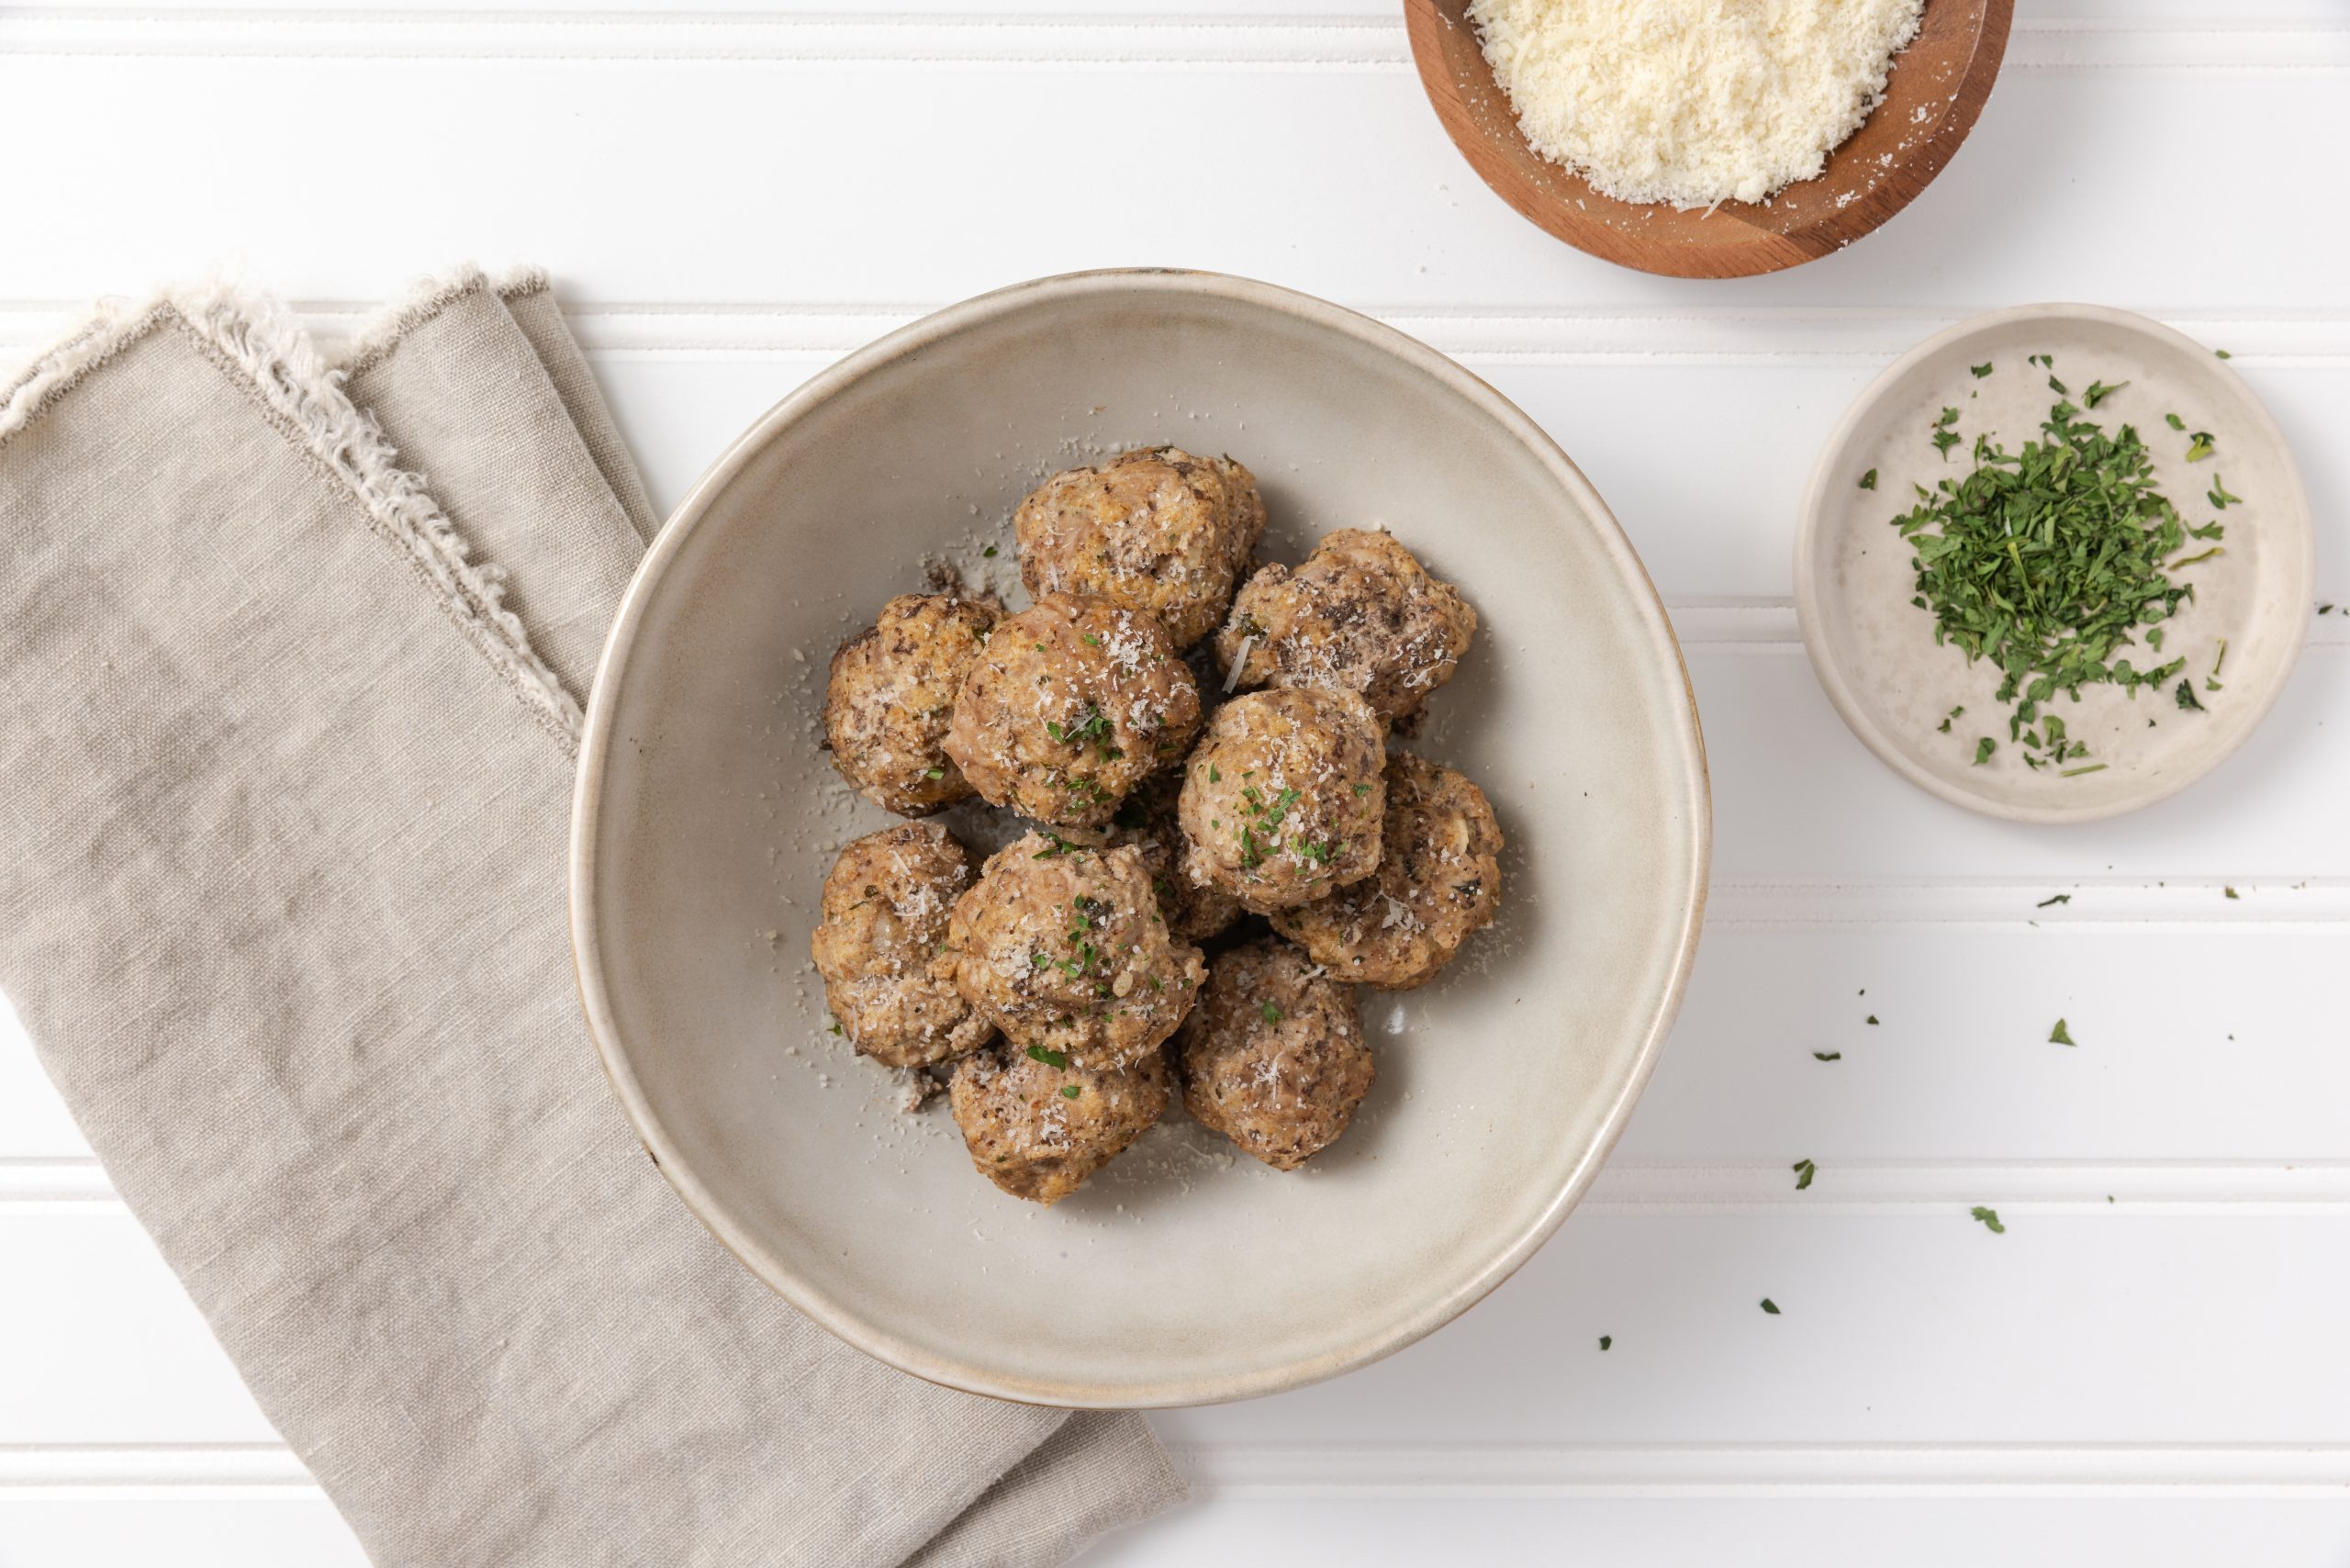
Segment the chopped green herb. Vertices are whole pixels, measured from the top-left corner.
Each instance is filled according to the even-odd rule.
[[[982,550],[983,558],[994,558],[998,554],[998,547],[990,543]]]
[[[1938,726],[1940,733],[1950,733],[1953,719],[1963,715],[1965,710],[1963,704],[1953,708]]]
[[[2165,413],[2165,418],[2169,427],[2174,431],[2184,431],[2186,428],[2184,421],[2177,413]]]
[[[1084,634],[1083,640],[1090,645],[1098,646],[1102,645],[1102,639],[1098,633],[1088,633]]]
[[[2070,1036],[2066,1020],[2061,1017],[2055,1023],[2048,1038],[2048,1043],[2053,1043],[2074,1047],[2077,1044]]]
[[[1813,1051],[1815,1059],[1824,1062],[1831,1062],[1841,1059],[1841,1051]]]
[[[1957,444],[1961,439],[1954,431],[1945,429],[1935,431],[1932,436],[1932,442],[1947,463],[1949,451]]]
[[[2005,1228],[1995,1209],[1976,1204],[1970,1209],[1971,1217],[1982,1223],[1994,1234],[2004,1234]]]
[[[1980,379],[1987,376],[1993,373],[1993,364],[1990,361],[1981,364],[1970,366],[1970,373],[1975,378]]]
[[[1764,1314],[1775,1316],[1780,1315],[1781,1310],[1772,1299],[1766,1297],[1762,1299],[1760,1305]]]
[[[2223,477],[2215,471],[2213,488],[2207,492],[2207,498],[2217,510],[2224,510],[2229,504],[2242,504],[2242,498],[2227,491],[2224,486]]]
[[[2222,360],[2231,360],[2232,356],[2230,351],[2222,349],[2215,349],[2214,353],[2217,357]]]
[[[1868,490],[1876,489],[1878,470],[1871,468],[1858,480],[1858,487]]]
[[[1996,743],[1990,736],[1979,737],[1974,760],[1973,766],[1983,766],[1989,760],[1996,751]]]
[[[1220,782],[1222,778],[1219,768],[1212,763],[1209,771],[1209,782],[1214,783]]]
[[[2130,383],[2126,382],[2108,386],[2100,381],[2096,381],[2085,389],[2083,402],[2087,409],[2095,409],[2103,398],[2125,387]]]
[[[1371,785],[1363,783],[1358,783],[1353,786],[1353,794],[1359,798],[1368,795],[1371,791]]]
[[[2232,900],[2239,900],[2240,896],[2237,890],[2232,886],[2224,886],[2223,892],[2226,899]]]
[[[2190,463],[2200,461],[2210,456],[2215,450],[2214,437],[2208,431],[2191,432],[2189,446],[2186,454],[2186,460]]]
[[[2187,537],[2177,510],[2155,488],[2152,458],[2134,429],[2125,424],[2111,435],[2067,401],[2052,406],[2039,439],[2014,453],[1979,437],[1972,472],[1961,479],[1944,479],[1893,524],[1915,550],[1916,599],[1934,615],[1936,641],[1957,644],[1971,660],[1987,657],[2002,673],[1996,698],[2010,707],[2010,739],[2023,745],[2030,766],[2060,765],[2087,749],[2046,722],[2042,708],[2060,692],[2076,699],[2087,684],[2114,684],[2129,691],[2177,677],[2178,660],[2140,668],[2123,650],[2170,616],[2193,589],[2169,580],[2163,566]],[[1977,744],[1977,765],[1989,761],[1995,748],[1986,736]]]
[[[2214,678],[2221,673],[2228,648],[2228,642],[2224,637],[2217,640],[2217,652],[2210,674]]]
[[[1604,1352],[1608,1350],[1612,1345],[1612,1336],[1603,1335],[1599,1337],[1598,1343],[1600,1350]]]
[[[1263,1021],[1268,1024],[1275,1024],[1283,1020],[1284,1014],[1274,1002],[1268,1001],[1262,1004],[1260,1012]]]
[[[2041,908],[2046,908],[2058,903],[2068,903],[2071,900],[2071,895],[2067,893],[2059,893],[2041,902],[2034,907]]]
[[[934,767],[924,770],[923,777],[928,779],[935,780],[944,778],[946,772],[944,767]]]
[[[1080,1097],[1081,1091],[1080,1086],[1076,1084],[1069,1084],[1062,1087],[1059,1092],[1064,1098],[1073,1100]]]
[[[2047,384],[2050,389],[2057,393],[2061,397],[2068,396],[2068,388],[2052,374],[2048,378]]]
[[[1816,1173],[1815,1161],[1807,1158],[1796,1161],[1792,1168],[1796,1177],[1796,1190],[1800,1191],[1807,1189],[1811,1183]]]
[[[2104,763],[2097,764],[2060,770],[2060,777],[2067,778],[2088,774],[2106,769],[2109,765]]]
[[[839,1022],[835,1021],[829,1025],[828,1032],[834,1036],[844,1036],[844,1027]]]
[[[2182,710],[2203,711],[2203,706],[2195,695],[2191,680],[2182,679],[2177,685],[2175,691],[2176,705]]]
[[[1026,1054],[1029,1058],[1057,1069],[1065,1070],[1069,1067],[1069,1058],[1065,1053],[1039,1046],[1033,1045],[1026,1047]]]
[[[1870,1014],[1865,1019],[1865,1023],[1869,1025],[1879,1025],[1880,1021],[1877,1016],[1874,1014]]]

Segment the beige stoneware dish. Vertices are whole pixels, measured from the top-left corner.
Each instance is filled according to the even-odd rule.
[[[1264,1394],[1361,1366],[1437,1328],[1495,1287],[1558,1227],[1622,1128],[1677,1008],[1702,920],[1711,823],[1701,740],[1679,649],[1639,561],[1594,490],[1539,427],[1477,378],[1415,341],[1339,308],[1259,283],[1211,274],[1120,271],[1041,280],[977,298],[911,325],[816,375],[755,423],[698,484],[647,554],[611,633],[588,716],[571,845],[572,916],[585,1012],[617,1092],[653,1156],[695,1213],[757,1274],[841,1338],[914,1374],[989,1395],[1072,1406],[1165,1406]],[[840,844],[888,820],[845,790],[816,746],[825,664],[834,646],[940,559],[1015,588],[1008,515],[1045,474],[1128,444],[1168,440],[1242,457],[1260,476],[1272,519],[1264,554],[1293,561],[1329,528],[1385,524],[1477,605],[1483,630],[1416,745],[1482,781],[1509,837],[1504,915],[1449,972],[1418,992],[1363,996],[1380,1077],[1348,1137],[1295,1175],[1259,1167],[1176,1112],[1076,1196],[1047,1211],[1006,1197],[976,1174],[942,1109],[904,1114],[887,1079],[833,1038],[806,947],[820,882]]]
[[[2300,475],[2283,436],[2248,386],[2211,349],[2143,316],[2102,307],[2049,303],[1998,310],[1964,321],[1910,350],[1862,394],[1826,444],[1806,496],[1795,552],[1796,600],[1806,646],[1826,693],[1856,736],[1903,777],[1946,801],[2008,821],[2051,823],[2104,819],[2154,803],[2195,783],[2244,742],[2281,693],[2306,638],[2315,571],[2314,532]],[[2081,416],[2112,430],[2132,423],[2149,445],[2158,486],[2190,525],[2222,522],[2224,554],[2178,574],[2197,593],[2167,624],[2162,650],[2128,649],[2140,668],[2182,655],[2199,692],[2224,638],[2223,690],[2203,692],[2204,712],[2180,711],[2171,691],[2087,688],[2077,706],[2060,696],[2052,708],[2105,770],[2069,777],[2028,767],[2010,741],[1995,666],[1933,642],[1933,617],[1913,604],[1912,552],[1888,521],[1915,504],[1913,485],[1964,476],[1976,432],[1986,431],[2011,452],[2034,440],[2057,395],[2048,385],[2053,368],[2026,363],[2044,353],[2077,407],[2090,383],[2128,384]],[[1959,441],[1943,462],[1928,439],[1942,409],[1956,407]],[[2189,435],[2202,430],[2218,438],[2212,457],[2187,462]],[[2221,476],[2243,503],[2215,510],[2205,497]],[[1986,765],[1975,765],[1975,743],[1988,735],[1999,748]],[[1946,734],[1937,725],[1958,706],[1967,709]],[[1874,491],[1858,486],[1872,468],[1880,476]]]

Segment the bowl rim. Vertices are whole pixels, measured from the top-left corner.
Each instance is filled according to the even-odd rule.
[[[1481,161],[1496,143],[1460,104],[1456,85],[1446,70],[1441,28],[1475,29],[1464,13],[1456,22],[1444,0],[1402,0],[1416,78],[1449,140],[1478,178],[1518,215],[1555,239],[1608,263],[1654,275],[1712,281],[1766,275],[1824,259],[1871,235],[1906,209],[1945,171],[1972,133],[1998,83],[2013,27],[2014,0],[1986,0],[1959,80],[1908,166],[1920,172],[1913,185],[1894,182],[1844,208],[1830,208],[1796,229],[1782,231],[1756,226],[1722,243],[1699,245],[1640,238],[1587,213],[1586,203],[1595,199],[1633,213],[1661,205],[1627,203],[1594,190],[1573,202],[1498,175]],[[1506,99],[1488,62],[1484,67],[1495,93]],[[1723,203],[1735,217],[1751,204]],[[1829,154],[1831,162],[1846,143],[1839,143]]]
[[[1822,586],[1821,519],[1848,442],[1905,375],[1951,345],[2020,321],[2088,321],[2121,330],[2203,360],[2249,410],[2255,434],[2273,444],[2281,456],[2288,485],[2284,520],[2298,536],[2299,549],[2289,566],[2300,588],[2295,598],[2307,601],[2314,591],[2317,541],[2305,484],[2290,445],[2264,403],[2242,375],[2204,344],[2161,321],[2115,307],[2066,302],[2043,302],[2002,308],[1967,318],[1926,338],[1886,366],[1849,405],[1819,449],[1801,502],[1793,554],[1794,599],[1802,640],[1816,678],[1843,722],[1874,756],[1904,778],[1942,800],[2002,821],[2036,824],[2076,823],[2109,819],[2160,802],[2200,781],[2251,739],[2281,697],[2306,646],[2310,627],[2301,618],[2275,680],[2256,696],[2250,720],[2232,740],[2207,750],[2136,792],[2097,806],[2053,807],[2016,801],[1959,787],[1917,764],[1898,746],[1860,697],[1833,652],[1822,601],[1837,597]]]
[[[760,416],[702,474],[654,539],[627,587],[600,656],[579,745],[567,861],[571,941],[582,1011],[610,1085],[649,1155],[690,1211],[729,1251],[792,1306],[849,1345],[927,1382],[1012,1402],[1069,1408],[1154,1408],[1220,1403],[1294,1389],[1368,1364],[1420,1339],[1474,1305],[1516,1271],[1559,1228],[1621,1135],[1682,1003],[1704,919],[1712,844],[1710,784],[1694,689],[1661,598],[1624,531],[1592,486],[1543,430],[1501,394],[1438,352],[1377,320],[1313,297],[1249,278],[1181,269],[1144,267],[1079,272],[1034,279],[977,296],[900,327],[811,376]],[[1481,1266],[1405,1317],[1382,1324],[1336,1350],[1248,1372],[1131,1383],[1066,1382],[1015,1375],[911,1345],[842,1300],[799,1277],[706,1188],[654,1110],[633,1070],[612,1012],[595,905],[603,778],[612,752],[614,709],[648,602],[714,500],[756,452],[786,428],[856,381],[972,327],[1070,298],[1158,292],[1222,300],[1280,312],[1384,352],[1443,383],[1494,420],[1528,449],[1585,512],[1604,551],[1620,566],[1654,655],[1680,678],[1673,745],[1685,760],[1691,857],[1666,983],[1643,1028],[1628,1075],[1601,1117],[1598,1135],[1539,1214]]]

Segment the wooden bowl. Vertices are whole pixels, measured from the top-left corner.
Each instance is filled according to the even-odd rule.
[[[1919,33],[1896,59],[1885,100],[1852,136],[1830,154],[1821,177],[1790,185],[1765,204],[1725,202],[1714,209],[1678,210],[1666,204],[1630,204],[1602,194],[1582,177],[1541,157],[1529,146],[1465,16],[1468,0],[1404,0],[1409,35],[1422,84],[1446,130],[1479,176],[1522,215],[1571,245],[1618,264],[1664,275],[1720,278],[1751,275],[1789,268],[1830,253],[1876,229],[1915,197],[1946,164],[1973,126],[1998,73],[2012,18],[2013,0],[1926,0]]]

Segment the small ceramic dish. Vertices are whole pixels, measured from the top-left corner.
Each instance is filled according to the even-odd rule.
[[[1559,1226],[1622,1128],[1676,1008],[1698,935],[1707,876],[1710,809],[1694,702],[1670,625],[1634,552],[1592,487],[1537,425],[1474,376],[1403,334],[1331,305],[1259,283],[1209,274],[1129,271],[1046,279],[970,300],[896,332],[816,375],[761,419],[708,471],[653,544],[611,631],[583,737],[571,852],[572,917],[585,1011],[620,1098],[661,1169],[696,1214],[765,1281],[848,1342],[926,1379],[1011,1399],[1075,1406],[1169,1406],[1266,1394],[1360,1366],[1436,1328],[1495,1287]],[[1435,984],[1404,995],[1361,994],[1379,1078],[1348,1137],[1297,1174],[1259,1167],[1176,1110],[1074,1196],[1047,1211],[1004,1195],[976,1172],[944,1105],[906,1114],[895,1085],[834,1036],[807,946],[821,882],[841,844],[893,820],[849,793],[817,745],[828,657],[941,557],[1019,598],[1008,516],[1043,476],[1128,445],[1167,441],[1242,457],[1260,477],[1272,521],[1262,553],[1293,561],[1330,528],[1387,525],[1481,612],[1480,636],[1410,744],[1464,769],[1490,793],[1506,836],[1503,915]],[[945,820],[975,840],[1004,829],[961,807]]]
[[[2142,316],[2100,307],[2050,303],[1977,316],[1925,342],[1895,363],[1863,393],[1829,439],[1807,487],[1795,550],[1796,602],[1806,645],[1825,691],[1853,733],[1902,776],[1944,800],[2009,821],[2084,822],[2135,810],[2186,789],[2240,745],[2277,700],[2305,642],[2314,575],[2315,538],[2301,479],[2281,433],[2244,381],[2210,349]],[[2169,574],[2196,591],[2163,626],[2159,649],[2141,641],[2122,652],[2141,669],[2180,657],[2200,711],[2184,709],[2171,682],[2131,695],[2114,685],[2086,686],[2077,704],[2060,694],[2047,706],[2088,753],[2065,767],[2028,766],[1996,696],[2001,672],[1933,639],[1934,616],[1915,604],[1914,551],[1891,524],[1942,478],[1964,478],[1978,431],[2013,451],[2034,440],[2059,397],[2053,378],[2080,407],[2091,384],[2122,385],[2080,416],[2111,431],[2132,424],[2149,446],[2156,485],[2190,526],[2221,523],[2221,554]],[[1948,408],[1959,410],[1947,460],[1931,444],[1938,420]],[[2195,431],[2211,432],[2216,450],[2199,462],[2186,457]],[[1996,743],[1988,762],[1975,760],[1984,737]],[[2222,485],[2232,502],[2219,508],[2208,498]],[[2190,540],[2175,561],[2210,547]]]
[[[1913,200],[1946,165],[1973,127],[1998,77],[2012,20],[2013,0],[1926,0],[1919,35],[1896,58],[1884,99],[1854,134],[1831,152],[1819,177],[1792,185],[1764,203],[1726,202],[1710,210],[1619,201],[1532,150],[1483,53],[1465,0],[1404,0],[1407,30],[1422,84],[1448,135],[1480,177],[1523,217],[1576,248],[1627,267],[1673,276],[1728,278],[1778,271],[1825,256],[1875,230]]]

